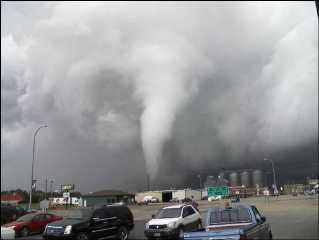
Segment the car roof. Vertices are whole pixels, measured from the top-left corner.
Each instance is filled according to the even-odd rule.
[[[181,208],[185,206],[189,206],[191,205],[183,204],[178,204],[176,205],[172,205],[164,207],[163,209],[168,209],[177,208]]]

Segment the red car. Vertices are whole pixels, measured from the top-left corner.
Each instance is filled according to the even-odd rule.
[[[64,218],[63,217],[48,213],[36,212],[38,213],[33,213],[27,214],[17,219],[16,221],[8,223],[2,226],[15,230],[16,234],[24,237],[27,236],[31,233],[39,233],[43,232],[47,224],[56,221],[61,220]]]

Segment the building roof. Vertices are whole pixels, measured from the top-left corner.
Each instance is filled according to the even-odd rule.
[[[87,194],[82,197],[101,197],[118,196],[135,196],[135,194],[133,193],[124,192],[119,190],[103,190],[99,191]]]

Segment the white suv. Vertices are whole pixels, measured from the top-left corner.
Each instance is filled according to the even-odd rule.
[[[144,234],[148,239],[178,239],[183,237],[184,231],[188,231],[195,230],[202,227],[201,222],[202,224],[200,213],[191,205],[181,204],[183,205],[176,205],[165,207],[159,210],[157,214],[152,216],[152,219],[145,224]]]

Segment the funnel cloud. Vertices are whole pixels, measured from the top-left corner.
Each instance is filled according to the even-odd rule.
[[[46,123],[49,127],[41,130],[37,136],[35,174],[38,181],[37,188],[42,188],[45,177],[54,177],[56,188],[61,184],[75,184],[78,190],[85,192],[104,189],[145,190],[147,176],[151,177],[152,187],[163,188],[195,185],[197,180],[190,180],[199,173],[209,174],[222,168],[232,169],[253,166],[257,168],[267,168],[262,161],[264,157],[273,158],[278,166],[284,166],[290,162],[293,167],[303,161],[309,168],[302,176],[319,174],[312,171],[318,157],[318,20],[314,2],[180,2],[152,2],[146,3],[121,2],[2,2],[1,7],[1,148],[1,189],[19,188],[28,189],[31,170],[33,132],[39,126]],[[294,176],[282,169],[282,182],[288,181],[284,176]]]

